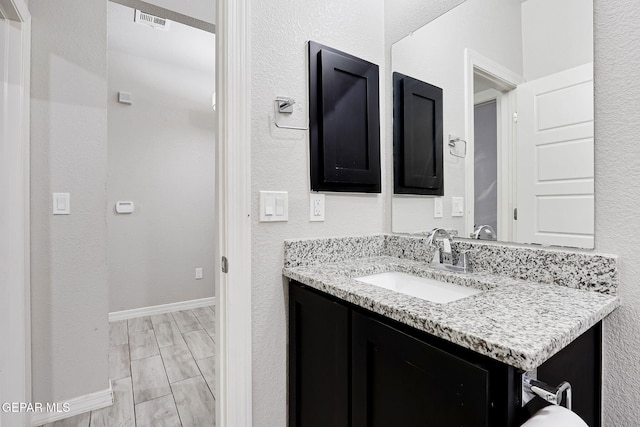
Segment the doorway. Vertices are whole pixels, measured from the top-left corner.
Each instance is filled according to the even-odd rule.
[[[481,225],[489,225],[496,233],[498,221],[498,196],[497,192],[498,172],[497,160],[498,138],[497,131],[498,127],[497,106],[496,98],[479,103],[474,106],[474,204],[474,227]],[[494,236],[499,239],[500,235]]]
[[[114,405],[91,412],[89,425],[118,424],[151,425],[161,422],[173,425],[215,425],[215,222],[215,141],[216,137],[215,90],[215,33],[186,24],[176,14],[158,7],[140,9],[109,1],[107,17],[107,77],[108,151],[107,174],[107,258],[110,322],[109,373],[113,389]]]
[[[467,48],[466,53],[465,90],[466,132],[469,148],[465,161],[465,198],[471,202],[466,205],[465,236],[474,237],[477,226],[489,225],[494,229],[493,237],[503,241],[512,241],[513,235],[512,217],[514,206],[513,198],[514,186],[513,172],[515,149],[515,125],[516,97],[515,90],[522,78],[508,69]]]
[[[251,320],[250,165],[250,108],[249,27],[248,4],[247,0],[219,0],[216,7],[216,26],[218,59],[216,63],[217,102],[219,117],[216,175],[218,185],[216,214],[218,232],[214,271],[219,309],[216,314],[216,334],[219,338],[216,361],[217,387],[220,397],[216,400],[217,418],[221,425],[251,425]],[[0,0],[1,6],[13,5],[22,24],[23,57],[16,63],[23,67],[25,89],[23,96],[25,117],[22,121],[25,133],[20,149],[21,157],[1,157],[15,165],[22,164],[22,180],[7,188],[21,196],[25,206],[23,218],[13,217],[7,222],[17,233],[2,242],[11,245],[12,250],[25,268],[17,272],[15,285],[20,299],[13,307],[17,310],[6,312],[13,324],[23,326],[25,331],[15,330],[27,343],[17,361],[28,366],[24,370],[11,363],[12,380],[3,383],[11,386],[16,393],[22,393],[22,384],[27,390],[20,401],[28,401],[31,394],[28,390],[30,379],[28,340],[29,342],[29,215],[28,211],[29,189],[27,185],[29,169],[28,155],[29,67],[29,14],[26,2],[19,0]],[[50,99],[43,98],[38,105],[45,105]],[[24,253],[15,249],[21,245],[25,248]],[[2,268],[9,259],[3,258]],[[223,259],[228,260],[223,271]],[[8,371],[3,364],[3,375]]]

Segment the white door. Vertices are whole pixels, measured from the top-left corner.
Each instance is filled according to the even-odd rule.
[[[518,102],[517,147],[517,242],[532,243],[592,248],[594,243],[594,151],[593,64],[589,63],[575,68],[519,85],[517,90]]]

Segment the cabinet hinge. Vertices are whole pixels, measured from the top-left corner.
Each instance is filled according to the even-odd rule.
[[[224,256],[223,255],[221,260],[222,272],[224,273],[228,273],[228,261],[226,257]]]
[[[519,113],[515,112],[513,114],[513,122],[516,123],[518,122],[518,114]]]
[[[517,208],[514,208],[513,213],[513,218],[514,220],[518,220],[518,212]]]

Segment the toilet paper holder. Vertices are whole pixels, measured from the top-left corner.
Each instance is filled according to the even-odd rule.
[[[540,397],[546,401],[554,405],[561,405],[563,400],[563,395],[566,393],[565,406],[568,410],[572,410],[572,391],[570,383],[566,381],[564,381],[554,388],[543,382],[536,379],[530,378],[525,374],[523,377],[523,388]]]

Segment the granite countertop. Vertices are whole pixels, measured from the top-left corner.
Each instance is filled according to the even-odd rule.
[[[283,268],[283,274],[289,278],[336,297],[520,369],[527,371],[536,368],[613,311],[620,304],[618,296],[482,273],[459,274],[432,269],[427,263],[388,256],[377,256],[366,258]],[[358,277],[387,271],[398,271],[481,289],[485,292],[444,304],[434,303],[354,280]]]

